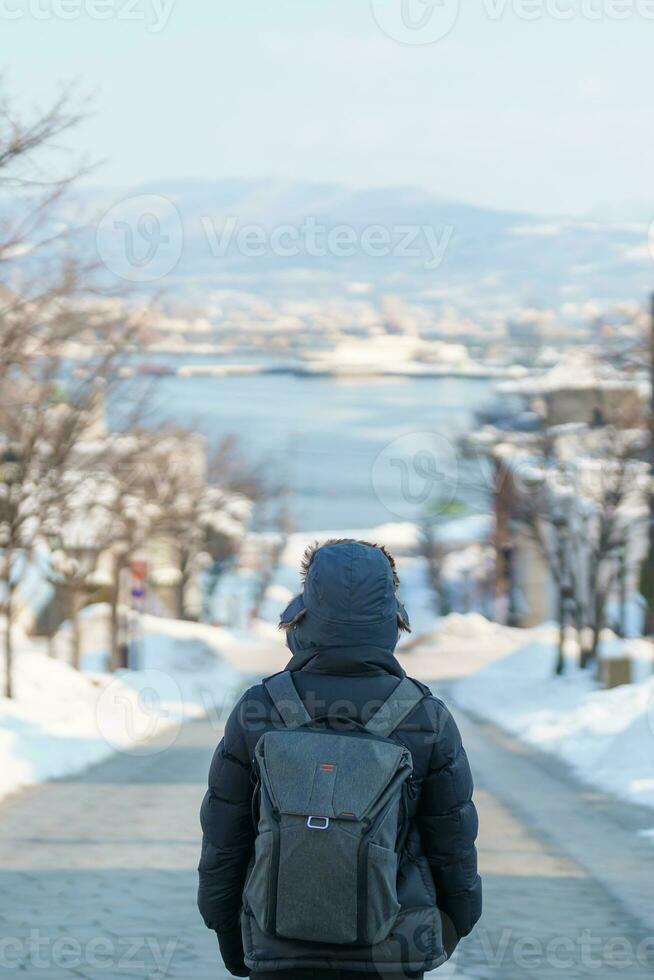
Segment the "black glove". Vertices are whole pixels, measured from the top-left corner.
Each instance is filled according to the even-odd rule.
[[[458,945],[459,939],[451,923],[448,923],[449,928],[444,928],[443,933],[443,941],[444,947],[448,960],[450,959]]]
[[[244,962],[244,955],[241,936],[240,929],[235,929],[228,932],[222,932],[217,934],[221,954],[226,968],[231,975],[238,977],[249,977],[249,971]]]

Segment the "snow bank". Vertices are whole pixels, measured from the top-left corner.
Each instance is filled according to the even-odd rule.
[[[97,735],[94,710],[100,691],[97,682],[63,664],[35,651],[24,651],[16,660],[14,671],[15,699],[0,698],[0,796],[44,779],[61,776],[75,769],[81,769],[108,754],[111,750]]]
[[[209,627],[144,616],[139,647],[139,669],[111,674],[93,669],[107,658],[101,649],[83,658],[82,670],[76,672],[67,662],[46,655],[43,643],[18,635],[13,674],[15,696],[11,699],[0,698],[0,797],[30,785],[77,772],[120,750],[142,755],[160,751],[174,742],[185,719],[199,716],[222,717],[233,702],[240,675],[220,656],[220,640],[237,646],[237,640]],[[96,606],[85,619],[99,618],[105,610]]]
[[[103,674],[92,675],[73,670],[68,664],[32,650],[22,650],[16,660],[14,670],[15,698],[0,698],[0,797],[30,785],[79,771],[117,751],[134,749],[145,740],[160,736],[169,729],[175,736],[185,712],[175,680],[163,672],[137,671],[127,684],[123,676]]]
[[[527,640],[514,652],[455,684],[452,691],[455,701],[463,707],[494,722],[529,744],[554,754],[569,764],[579,779],[628,801],[654,807],[654,677],[608,691],[599,689],[592,675],[572,668],[562,677],[554,677],[555,656],[554,629],[543,627],[526,633]]]
[[[524,631],[505,627],[489,620],[477,613],[453,613],[432,622],[431,628],[426,632],[412,636],[402,642],[397,652],[400,662],[411,675],[437,687],[438,682],[463,677],[476,672],[511,653],[524,642]]]

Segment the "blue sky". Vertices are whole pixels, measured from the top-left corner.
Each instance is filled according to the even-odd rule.
[[[458,18],[448,35],[432,43],[414,44],[422,17],[429,29],[456,13],[457,0],[442,0],[431,10],[420,0],[403,0],[413,20],[399,42],[400,0],[0,0],[4,71],[14,91],[28,102],[46,102],[57,81],[76,77],[83,89],[96,92],[96,114],[75,136],[76,143],[107,162],[93,180],[110,185],[134,185],[152,178],[259,176],[336,181],[353,186],[418,185],[440,195],[496,207],[579,214],[601,206],[619,207],[630,200],[654,203],[654,128],[652,124],[654,1],[643,0],[462,0]]]

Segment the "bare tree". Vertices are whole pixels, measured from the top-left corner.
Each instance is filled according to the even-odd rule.
[[[0,77],[0,199],[3,209],[3,225],[0,234],[0,383],[16,365],[23,367],[42,351],[72,335],[72,324],[52,313],[56,302],[79,292],[82,282],[87,284],[90,266],[70,259],[70,246],[75,230],[70,223],[61,220],[60,211],[68,193],[77,179],[89,170],[85,162],[71,157],[62,138],[85,118],[89,104],[78,96],[75,85],[66,86],[45,109],[27,114],[20,112]]]
[[[545,481],[543,471],[530,480],[525,480],[520,494],[514,494],[514,517],[522,526],[540,554],[547,568],[556,591],[557,599],[557,618],[559,633],[555,673],[562,674],[565,668],[565,638],[572,591],[572,565],[570,551],[571,541],[565,503],[561,499],[553,500],[550,489]]]
[[[585,668],[596,658],[601,632],[606,624],[606,607],[619,573],[619,557],[625,553],[633,527],[642,520],[639,507],[643,468],[636,458],[640,434],[609,426],[603,428],[585,456],[567,463],[552,456],[517,498],[514,513],[538,548],[547,566],[557,592],[557,617],[559,625],[559,645],[556,670],[560,673],[564,668],[564,643],[566,626],[573,621],[579,636],[580,666]]]
[[[46,110],[23,116],[0,84],[0,193],[5,217],[0,239],[0,612],[4,617],[5,691],[11,696],[12,626],[14,620],[16,591],[40,533],[43,517],[61,503],[67,469],[75,464],[75,453],[81,442],[88,441],[98,427],[102,398],[118,375],[118,362],[138,334],[139,321],[118,302],[111,302],[96,289],[92,265],[70,259],[75,229],[61,218],[62,200],[86,168],[79,160],[72,160],[59,139],[80,122],[87,108],[76,97],[74,86],[64,90]]]
[[[12,628],[15,610],[15,595],[39,534],[42,516],[60,495],[64,469],[81,434],[90,423],[93,411],[93,385],[76,401],[62,401],[52,387],[24,382],[13,386],[11,394],[0,401],[0,428],[4,441],[0,449],[0,457],[4,457],[4,465],[0,469],[0,609],[4,616],[5,694],[11,697]]]
[[[96,430],[101,427],[105,392],[116,376],[111,356],[103,356],[84,368],[72,383],[66,385],[59,381],[54,366],[60,359],[56,351],[49,366],[41,366],[42,376],[39,381],[22,375],[0,399],[0,610],[4,619],[5,685],[7,696],[11,695],[12,627],[14,621],[16,592],[39,539],[70,521],[75,498],[71,472],[74,477],[84,462],[80,457],[85,444],[92,446],[94,455],[106,452],[103,438]],[[113,331],[109,344],[120,344],[120,339]]]
[[[260,504],[272,498],[283,498],[287,491],[284,483],[273,479],[271,475],[272,467],[269,461],[263,459],[253,462],[244,455],[241,445],[236,436],[228,435],[222,439],[209,455],[207,463],[207,479],[210,484],[220,486],[226,491],[241,495],[255,504]]]
[[[643,473],[642,467],[633,457],[632,447],[616,440],[616,433],[609,429],[606,459],[598,464],[592,488],[583,490],[589,501],[590,515],[584,523],[584,534],[589,554],[587,577],[587,592],[588,598],[586,622],[590,632],[590,643],[582,643],[581,666],[586,667],[596,659],[601,631],[605,627],[607,603],[615,587],[619,584],[620,562],[625,560],[633,528],[642,521],[640,493]]]
[[[89,567],[89,557],[102,558],[107,581],[106,593],[109,605],[109,668],[113,670],[127,666],[126,653],[121,638],[121,586],[125,572],[134,558],[147,548],[153,527],[160,515],[160,508],[152,498],[153,477],[149,458],[157,435],[144,429],[134,428],[126,432],[108,435],[99,445],[81,446],[75,469],[67,472],[68,481],[76,481],[77,489],[68,486],[52,504],[43,523],[43,532],[52,548],[52,579],[71,592],[72,613],[94,580],[94,569]],[[82,558],[86,558],[86,568],[80,568]]]
[[[243,470],[237,477],[224,466],[221,483],[208,482],[204,440],[197,435],[179,430],[169,430],[157,434],[149,446],[144,471],[145,484],[143,490],[154,510],[152,532],[166,539],[176,572],[176,614],[178,618],[192,618],[198,613],[189,607],[189,586],[201,568],[226,559],[236,553],[251,506],[251,501],[240,488],[247,486],[251,493],[263,491],[253,477],[246,481]],[[221,472],[216,465],[214,456],[213,474]]]
[[[420,552],[426,563],[428,580],[433,597],[433,602],[438,616],[444,616],[451,612],[449,597],[443,577],[443,569],[446,552],[438,538],[437,529],[433,522],[425,521],[421,526],[419,544]]]
[[[79,669],[81,656],[80,614],[85,605],[101,592],[107,594],[107,575],[98,566],[99,560],[113,542],[116,534],[116,501],[119,495],[119,484],[110,469],[115,462],[114,440],[109,440],[101,449],[96,449],[93,443],[77,447],[74,459],[62,475],[61,491],[42,511],[39,534],[47,550],[42,557],[44,576],[55,589],[62,606],[54,615],[70,619],[72,644],[71,665]],[[98,459],[102,461],[103,467],[98,466]]]

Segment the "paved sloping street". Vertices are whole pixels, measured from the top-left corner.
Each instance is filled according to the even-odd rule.
[[[75,778],[53,782],[10,798],[0,806],[0,974],[27,980],[166,977],[199,980],[225,977],[214,938],[204,927],[195,908],[196,868],[199,844],[198,812],[212,750],[221,733],[207,721],[187,723],[173,746],[145,755],[118,755]],[[491,728],[458,714],[474,769],[481,821],[480,856],[485,885],[485,914],[475,935],[461,946],[454,963],[441,970],[467,980],[549,978],[646,978],[654,973],[654,912],[652,898],[654,845],[637,833],[654,825],[654,815],[627,808],[575,785],[558,764],[522,747]]]
[[[485,889],[484,914],[477,930],[462,946],[457,959],[457,973],[468,978],[496,978],[502,980],[536,977],[540,980],[616,977],[645,978],[654,975],[654,846],[638,832],[654,825],[654,813],[621,804],[575,783],[561,764],[516,742],[488,724],[478,723],[456,712],[473,767],[480,818],[480,863]]]

